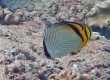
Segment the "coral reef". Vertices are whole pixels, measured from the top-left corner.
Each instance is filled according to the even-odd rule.
[[[39,80],[38,77],[34,77],[37,76],[38,76],[38,72],[37,72],[40,66],[41,67],[45,62],[45,61],[43,62],[38,60],[37,57],[38,54],[35,53],[40,53],[41,51],[40,52],[40,47],[41,45],[39,44],[38,46],[37,43],[41,43],[42,42],[38,42],[42,40],[41,39],[40,37],[40,40],[39,40],[37,36],[43,35],[42,34],[42,33],[38,31],[40,28],[40,31],[42,27],[36,24],[36,22],[30,22],[26,23],[25,21],[24,25],[20,26],[16,25],[11,25],[7,26],[5,25],[0,25],[0,41],[4,41],[0,43],[0,65],[5,65],[4,66],[4,68],[3,68],[0,66],[0,69],[2,69],[1,75],[2,77],[6,76],[8,79],[4,79],[0,78],[3,80],[9,80],[9,79],[12,80],[12,79],[17,80],[17,79],[20,80],[31,80],[31,79],[35,80]],[[25,35],[24,38],[25,37],[23,40],[22,36],[23,38],[23,35]],[[19,31],[21,31],[20,34],[19,36]],[[27,48],[30,49],[28,52]],[[35,38],[37,37],[37,41]],[[39,49],[36,49],[38,48],[39,45]],[[26,37],[27,34],[27,39]],[[39,28],[38,30],[38,26]],[[33,41],[34,39],[35,41]],[[32,43],[34,42],[34,44]],[[37,46],[37,48],[35,47]],[[2,76],[3,74],[4,76]],[[29,25],[26,25],[27,24]]]
[[[110,28],[110,1],[102,1],[104,2],[100,2],[95,5],[86,15],[87,19],[86,24],[89,26],[93,26],[97,27],[97,26],[101,28],[106,27],[106,28]]]
[[[18,24],[19,23],[21,19],[23,14],[20,9],[17,9],[13,14],[11,11],[10,12],[8,8],[3,9],[3,8],[0,7],[0,23],[3,24]]]
[[[71,80],[73,79],[86,80],[87,78],[90,80],[90,78],[96,77],[99,78],[94,80],[109,80],[110,78],[110,40],[106,39],[104,36],[100,36],[103,34],[97,32],[93,32],[91,39],[85,47],[77,52],[72,52],[72,53],[60,58],[48,59],[44,60],[46,59],[39,58],[39,54],[43,54],[43,42],[42,44],[43,38],[43,34],[44,30],[47,26],[43,25],[46,23],[48,26],[48,21],[44,23],[45,18],[53,23],[60,20],[64,21],[64,20],[77,22],[81,24],[84,24],[85,16],[89,9],[90,10],[94,5],[94,4],[98,3],[103,0],[0,0],[0,4],[2,7],[0,10],[1,22],[8,19],[5,19],[6,15],[2,13],[4,13],[8,14],[7,16],[9,19],[7,20],[11,20],[8,15],[10,15],[15,21],[19,18],[18,17],[16,18],[12,17],[12,16],[21,14],[21,12],[19,12],[19,8],[22,11],[23,15],[23,20],[24,20],[21,24],[15,25],[1,25],[0,23],[0,76],[1,74],[0,79],[3,80],[48,80],[49,77],[50,79],[51,80],[64,80],[67,78]],[[107,32],[103,30],[104,34],[105,34],[110,37],[109,33],[110,31]],[[77,65],[76,68],[73,68],[73,65]],[[15,13],[17,12],[18,14]]]

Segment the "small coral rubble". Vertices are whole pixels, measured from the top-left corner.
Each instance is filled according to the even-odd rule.
[[[89,10],[91,11],[86,14],[87,20],[86,24],[89,26],[96,26],[97,28],[97,26],[101,28],[106,27],[110,28],[110,1],[102,1],[104,2],[100,2],[95,5],[91,10]]]
[[[90,75],[86,74],[82,74],[78,72],[77,72],[74,74],[71,73],[73,72],[66,70],[62,71],[61,72],[59,75],[55,74],[51,74],[48,79],[49,80],[94,80]]]

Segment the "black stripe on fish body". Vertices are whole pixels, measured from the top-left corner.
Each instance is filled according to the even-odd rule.
[[[88,34],[86,28],[85,31],[85,35],[87,39],[86,43],[84,44],[86,44],[89,39]]]
[[[78,23],[74,22],[68,22],[64,21],[66,22],[54,23],[58,25],[59,23],[59,25],[64,24],[75,24],[79,25],[82,29],[83,30],[84,29],[82,25]]]
[[[90,39],[92,32],[91,34],[91,30],[88,26],[88,28],[90,32],[90,37],[89,37]]]
[[[83,30],[84,29],[82,25],[78,23],[74,22],[68,22],[70,23],[79,25],[82,29]]]
[[[66,25],[70,26],[79,36],[80,37],[81,37],[83,43],[84,40],[81,33],[80,33],[78,29],[71,24],[66,23]]]
[[[89,38],[87,34],[87,30],[85,28],[85,34],[87,38],[88,41]]]
[[[51,57],[47,50],[44,40],[43,39],[43,43],[45,55],[47,58],[51,58]]]
[[[87,37],[88,40],[91,36],[91,31],[89,27],[87,26],[86,25],[87,29],[86,28],[85,29],[85,33]],[[87,30],[88,29],[90,33],[90,36],[88,36]]]

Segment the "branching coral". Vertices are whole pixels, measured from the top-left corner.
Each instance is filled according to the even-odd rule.
[[[51,74],[48,79],[49,80],[94,80],[90,75],[86,74],[82,74],[78,72],[74,73],[74,74],[70,71],[65,70],[63,71],[58,75],[56,74]]]
[[[86,14],[87,20],[86,24],[89,26],[95,26],[96,27],[97,26],[101,28],[105,27],[109,27],[110,29],[110,1],[102,1],[104,2],[100,2],[95,5],[91,10],[89,10],[91,11]]]
[[[20,9],[17,9],[13,14],[12,12],[7,9],[9,8],[2,9],[1,7],[0,10],[0,18],[1,22],[0,20],[1,24],[15,24],[19,23],[21,18],[23,14]]]

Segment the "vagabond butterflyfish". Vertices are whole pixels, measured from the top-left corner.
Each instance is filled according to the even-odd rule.
[[[51,58],[60,57],[64,56],[74,51],[80,50],[81,49],[86,45],[89,40],[91,36],[91,31],[89,27],[88,26],[84,27],[78,23],[72,22],[59,22],[61,23],[56,23],[47,28],[44,33],[43,45],[44,49],[44,54],[47,58]]]

